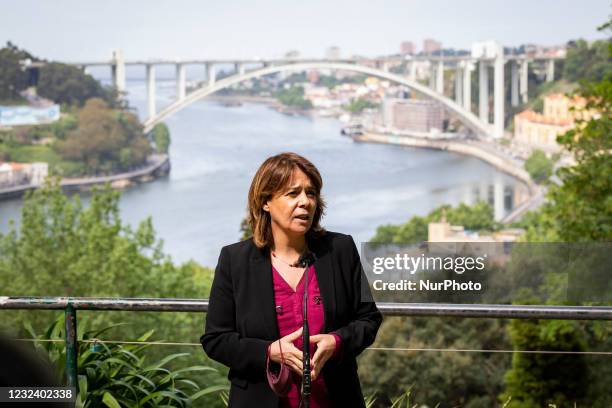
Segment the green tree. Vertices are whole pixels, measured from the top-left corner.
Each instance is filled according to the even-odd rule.
[[[512,369],[505,375],[506,391],[501,397],[501,401],[506,401],[511,397],[508,407],[517,408],[533,408],[553,405],[561,407],[581,405],[586,396],[589,378],[587,364],[583,355],[570,356],[559,354],[552,354],[534,355],[519,353],[514,353],[512,360]],[[584,339],[580,334],[581,328],[576,322],[566,321],[556,321],[518,320],[510,323],[510,334],[513,345],[517,350],[572,351],[580,352],[585,350],[586,346]]]
[[[580,39],[569,43],[567,49],[567,53],[565,61],[563,74],[564,78],[572,82],[584,81],[595,82],[600,81],[612,73],[612,65],[610,62],[610,56],[608,52],[609,40],[599,40],[595,41],[590,45],[584,40]]]
[[[360,370],[359,374],[366,393],[377,391],[377,395],[391,398],[409,389],[415,400],[427,406],[445,408],[455,407],[486,408],[497,406],[497,397],[503,388],[503,376],[510,359],[508,355],[502,354],[412,351],[395,352],[378,350],[368,350],[361,355],[359,362]],[[377,336],[376,347],[420,349],[424,348],[479,349],[499,349],[508,347],[509,343],[503,320],[490,319],[386,317]]]
[[[291,107],[295,107],[301,109],[308,109],[312,108],[312,103],[308,100],[304,99],[304,91],[303,87],[299,86],[294,86],[287,89],[282,89],[278,91],[276,95],[278,100],[283,104]]]
[[[170,142],[170,133],[168,128],[165,123],[158,123],[153,129],[153,140],[155,144],[155,148],[157,153],[167,154],[169,150]]]
[[[214,271],[192,261],[176,266],[164,252],[162,242],[156,238],[151,219],[146,219],[134,228],[121,220],[119,209],[119,193],[108,189],[94,191],[85,206],[77,195],[70,197],[63,195],[57,183],[53,182],[27,196],[24,200],[20,228],[11,227],[8,233],[0,236],[0,271],[2,294],[6,296],[67,296],[112,297],[189,298],[208,298]],[[171,342],[196,342],[202,331],[203,313],[162,313],[79,311],[79,327],[98,329],[120,322],[129,323],[114,330],[116,340],[135,338],[154,328],[159,337]],[[53,311],[8,311],[2,312],[1,328],[12,333],[27,319],[37,331],[44,330],[55,315]],[[226,368],[209,360],[199,351],[190,356],[188,365],[206,364],[217,368],[223,373],[227,372]],[[184,352],[184,347],[154,347],[150,350],[152,358],[159,359],[173,352]],[[218,397],[207,400],[206,406],[218,406]]]
[[[544,212],[556,220],[556,226],[560,239],[570,242],[581,241],[612,241],[612,155],[612,120],[611,116],[612,100],[612,71],[601,82],[584,84],[580,94],[588,100],[586,110],[597,111],[597,115],[588,120],[579,120],[575,128],[558,137],[557,141],[575,157],[576,165],[559,169],[557,174],[562,183],[551,187],[548,196],[550,203],[544,208]]]
[[[85,208],[77,194],[71,198],[62,194],[58,184],[52,183],[36,191],[24,200],[20,230],[13,229],[5,235],[0,235],[0,274],[3,280],[3,294],[14,296],[93,296],[122,297],[175,297],[198,298],[207,296],[213,271],[191,262],[176,267],[163,251],[162,242],[156,239],[151,219],[146,219],[134,229],[121,221],[118,207],[119,194],[111,190],[95,191]],[[163,314],[141,314],[137,317],[142,328],[161,327],[161,335],[165,337],[194,336],[200,331],[200,317],[184,314],[170,318]],[[94,322],[109,322],[118,316],[97,312],[94,316]],[[49,317],[42,312],[36,314],[35,322],[42,323]],[[27,312],[18,312],[15,318],[20,318]],[[159,322],[165,320],[173,323],[165,326]],[[132,329],[126,329],[130,335],[138,334]],[[11,320],[7,319],[2,323],[9,325]]]
[[[380,105],[362,98],[360,98],[353,101],[348,105],[347,105],[343,108],[352,113],[359,113],[366,109],[369,109],[376,108]]]
[[[40,68],[40,74],[37,89],[38,94],[57,103],[68,105],[75,105],[82,106],[86,103],[88,99],[95,98],[103,99],[110,106],[115,107],[119,107],[117,100],[117,93],[111,88],[105,88],[95,79],[91,75],[84,73],[80,68],[65,64],[53,62],[48,62]]]
[[[454,208],[449,205],[443,205],[433,210],[426,216],[413,216],[408,222],[398,225],[384,225],[378,227],[376,233],[370,242],[382,244],[391,243],[419,243],[427,240],[428,226],[429,222],[437,222],[445,218],[451,225],[463,225],[467,230],[484,231],[494,231],[499,229],[499,224],[495,221],[492,207],[486,203],[481,201],[472,206],[469,206],[463,203]]]
[[[594,82],[583,82],[578,94],[588,100],[585,111],[598,112],[589,119],[577,121],[576,127],[557,138],[558,142],[575,157],[576,165],[559,169],[557,173],[561,183],[551,186],[547,194],[548,202],[536,213],[531,213],[526,221],[533,223],[528,228],[527,237],[530,241],[539,242],[556,240],[562,242],[609,242],[612,238],[612,132],[610,113],[612,104],[612,73],[608,69],[602,77]],[[612,374],[609,365],[596,360],[587,361],[584,356],[558,356],[514,355],[512,369],[506,374],[506,388],[501,400],[508,396],[514,397],[509,407],[539,407],[546,402],[568,407],[583,400],[589,406],[609,406],[612,401],[604,389]],[[608,325],[550,321],[542,322],[527,322],[513,321],[509,327],[514,347],[518,349],[546,349],[576,351],[601,348],[608,349],[611,345],[612,331]],[[539,292],[549,293],[548,301],[556,303],[565,301],[554,293],[556,284]],[[549,270],[543,282],[558,282],[568,278]],[[612,44],[608,43],[606,48],[609,53],[607,58],[612,57]],[[579,44],[577,48],[585,52],[585,48]],[[612,20],[604,26],[610,28]],[[583,72],[575,75],[588,75]],[[573,69],[571,65],[565,69]]]
[[[127,170],[132,167],[143,164],[151,151],[150,144],[143,134],[141,125],[138,120],[133,114],[122,111],[114,111],[101,99],[94,98],[88,101],[77,115],[78,127],[67,134],[65,140],[58,141],[55,147],[58,153],[66,160],[84,163],[89,174],[103,173],[109,173],[119,170]]]
[[[37,59],[26,51],[20,49],[9,41],[6,46],[0,49],[0,101],[21,100],[19,92],[27,88],[28,82],[28,73],[22,69],[20,62],[22,60],[30,59],[34,61]]]
[[[244,240],[248,239],[253,236],[253,233],[250,224],[248,220],[248,215],[242,219],[240,226],[240,234],[241,232],[240,240]]]
[[[367,351],[360,359],[360,376],[367,392],[376,392],[379,396],[390,398],[404,392],[408,388],[415,400],[430,406],[449,407],[458,406],[476,408],[494,406],[503,386],[504,371],[509,363],[509,357],[501,354],[406,352]],[[377,347],[487,349],[502,348],[509,344],[504,322],[496,320],[422,318],[407,318],[394,317],[385,319],[377,337]],[[429,222],[438,222],[444,218],[453,225],[461,225],[470,230],[493,231],[500,227],[494,220],[492,207],[483,201],[471,206],[461,204],[455,207],[447,205],[438,207],[425,216],[413,216],[408,222],[398,225],[386,225],[378,227],[375,236],[369,241],[382,244],[396,244],[419,243],[427,240]]]
[[[548,158],[544,152],[540,150],[534,150],[525,162],[524,167],[534,181],[539,184],[545,182],[549,179],[552,174],[554,164],[552,160]]]

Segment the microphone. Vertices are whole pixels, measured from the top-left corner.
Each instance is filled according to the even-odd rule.
[[[308,251],[301,255],[297,262],[299,266],[304,268],[304,279],[303,308],[303,328],[302,341],[303,365],[302,388],[302,396],[300,405],[306,408],[310,407],[311,380],[310,365],[310,354],[309,350],[310,344],[309,345],[310,339],[308,323],[307,312],[308,299],[307,292],[309,284],[308,275],[309,267],[315,262],[316,258],[312,252]]]
[[[311,265],[315,263],[316,257],[313,252],[307,251],[301,255],[297,261],[297,266],[304,267],[310,266]]]

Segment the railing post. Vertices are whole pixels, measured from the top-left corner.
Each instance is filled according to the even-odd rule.
[[[76,388],[78,383],[77,376],[77,321],[76,310],[70,302],[66,306],[65,312],[66,352],[66,374],[68,386]]]

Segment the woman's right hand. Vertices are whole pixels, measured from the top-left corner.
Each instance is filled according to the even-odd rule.
[[[270,345],[269,354],[270,360],[280,364],[284,359],[284,363],[292,370],[301,375],[303,374],[302,351],[296,348],[292,343],[302,335],[302,328],[301,328],[281,338]],[[280,350],[282,345],[282,359]]]

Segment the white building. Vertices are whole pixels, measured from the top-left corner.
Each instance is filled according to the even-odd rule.
[[[26,184],[37,185],[41,185],[46,177],[48,176],[48,163],[41,162],[33,163],[0,162],[0,187],[9,187]]]

